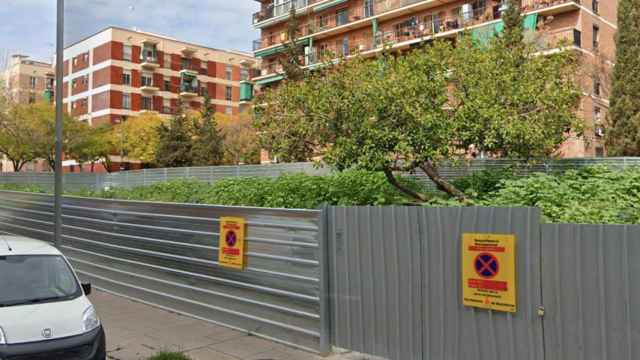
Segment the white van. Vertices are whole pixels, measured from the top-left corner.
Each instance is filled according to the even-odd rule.
[[[87,297],[91,291],[91,284],[81,284],[66,258],[54,247],[44,242],[22,237],[0,235],[0,360],[102,360],[106,359],[105,346],[105,335],[95,309]]]

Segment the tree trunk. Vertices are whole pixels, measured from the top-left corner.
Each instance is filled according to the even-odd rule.
[[[410,197],[421,202],[425,202],[431,199],[430,197],[424,194],[415,191],[405,186],[398,180],[390,169],[384,169],[384,173],[388,182],[397,189],[401,192]]]
[[[440,175],[437,169],[434,164],[430,161],[425,161],[420,167],[425,173],[437,186],[441,190],[463,202],[467,202],[468,200],[467,196],[459,190],[452,184],[442,177]]]

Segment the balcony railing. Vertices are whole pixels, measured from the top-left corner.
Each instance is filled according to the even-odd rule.
[[[309,5],[319,1],[320,0],[292,0],[276,5],[272,3],[266,6],[260,11],[253,14],[253,25],[263,21],[289,13],[293,9],[298,9],[303,8]]]
[[[356,8],[352,8],[343,13],[333,14],[329,16],[316,16],[311,20],[301,25],[298,32],[298,36],[306,36],[325,31],[371,17],[375,15],[392,11],[425,0],[404,0],[399,2],[394,6],[388,8],[386,2],[379,1],[365,2],[364,6]],[[581,0],[523,0],[523,9],[525,12],[538,10],[567,3],[580,3]],[[253,47],[254,51],[281,43],[281,37],[274,37],[270,38],[264,38],[254,41]],[[498,9],[495,13],[493,8],[486,11],[487,21],[499,18],[501,13]],[[455,27],[455,24],[443,24],[449,28]],[[462,23],[463,22],[459,22],[460,26],[469,26]],[[459,16],[464,17],[465,13]]]

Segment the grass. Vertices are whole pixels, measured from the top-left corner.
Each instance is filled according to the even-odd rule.
[[[192,359],[188,356],[184,354],[177,352],[160,352],[153,356],[148,358],[147,360],[190,360]]]

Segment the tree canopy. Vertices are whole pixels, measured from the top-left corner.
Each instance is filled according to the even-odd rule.
[[[285,81],[277,88],[267,90],[256,99],[256,122],[261,139],[266,148],[281,158],[300,160],[321,156],[326,163],[338,169],[358,168],[384,172],[389,182],[418,201],[427,201],[431,196],[403,186],[395,172],[422,169],[441,189],[463,200],[465,195],[438,173],[438,166],[444,161],[461,161],[476,153],[531,159],[552,154],[568,136],[570,130],[581,131],[576,114],[580,93],[574,81],[577,61],[569,51],[546,56],[536,56],[536,49],[525,44],[514,48],[501,38],[480,47],[469,36],[465,36],[454,45],[449,42],[440,41],[400,56],[388,50],[375,59],[354,58],[315,72],[304,82]]]
[[[633,156],[640,156],[640,26],[640,3],[636,0],[620,0],[618,6],[618,31],[616,37],[616,59],[613,74],[613,83],[609,116],[610,126],[607,137],[608,151],[610,155]]]

